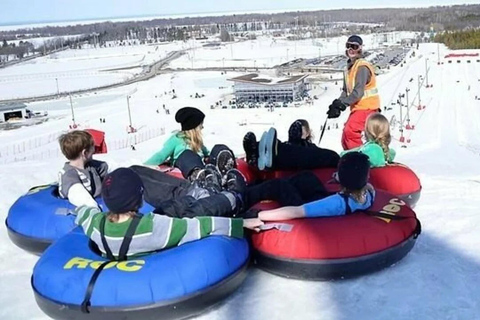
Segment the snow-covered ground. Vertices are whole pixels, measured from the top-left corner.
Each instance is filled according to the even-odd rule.
[[[460,63],[437,65],[437,44],[424,44],[414,58],[409,58],[405,67],[393,67],[389,73],[378,77],[383,106],[390,106],[394,109],[383,113],[389,118],[399,118],[399,107],[391,105],[406,88],[410,89],[410,103],[417,93],[417,77],[425,74],[425,58],[429,59],[429,81],[434,88],[422,88],[422,103],[427,107],[420,111],[415,107],[410,108],[410,119],[416,130],[405,132],[407,148],[400,148],[398,124],[393,132],[399,161],[411,167],[420,177],[423,187],[422,196],[415,210],[423,225],[423,231],[410,255],[393,267],[377,273],[345,281],[313,282],[284,279],[251,267],[244,285],[217,309],[204,315],[198,319],[477,319],[480,311],[480,252],[480,217],[478,213],[480,206],[480,101],[474,98],[480,95],[480,63]],[[271,113],[264,109],[210,109],[210,105],[232,92],[226,80],[233,74],[222,75],[218,72],[178,72],[157,77],[149,81],[123,88],[74,98],[76,119],[81,125],[105,130],[108,140],[125,139],[128,122],[126,103],[129,94],[133,125],[140,129],[164,125],[168,134],[137,145],[136,151],[126,148],[97,157],[108,162],[112,168],[141,162],[162,146],[170,131],[178,127],[174,120],[175,110],[186,105],[200,107],[206,114],[204,133],[206,144],[227,143],[240,155],[243,134],[250,130],[259,135],[272,124],[278,128],[280,139],[286,139],[289,123],[298,118],[308,119],[317,136],[328,105],[339,93],[340,84],[326,83],[327,89],[312,106],[280,108]],[[31,270],[38,258],[20,250],[9,241],[5,228],[0,228],[0,261],[2,265],[0,276],[0,319],[47,319],[36,305],[30,285]],[[55,180],[64,159],[59,156],[42,160],[2,164],[0,168],[2,197],[0,201],[0,217],[4,220],[12,203],[30,187]],[[68,99],[32,104],[32,109],[49,109],[59,117],[39,126],[0,132],[0,144],[12,144],[33,137],[54,134],[67,129],[71,122]],[[341,126],[348,115],[346,111],[339,120],[340,129],[327,130],[321,145],[340,151]],[[55,142],[50,142],[38,149],[56,148]],[[196,92],[206,94],[202,99],[189,98]],[[274,57],[277,49],[266,51],[265,57]],[[170,116],[163,112],[163,103],[170,109]],[[99,124],[99,117],[106,117],[106,124]],[[251,56],[248,44],[243,55]],[[303,47],[297,46],[298,54],[304,54]],[[171,89],[179,96],[172,100]],[[238,125],[246,119],[247,126]],[[448,52],[442,47],[442,57]],[[229,89],[217,89],[226,85]]]
[[[186,54],[168,64],[170,68],[191,69],[197,69],[215,67],[248,67],[269,68],[299,58],[314,58],[327,55],[342,54],[347,37],[337,37],[325,39],[313,39],[297,41],[291,41],[284,38],[274,38],[267,36],[260,36],[255,40],[240,41],[229,43],[221,43],[220,46],[204,47],[206,44],[220,41],[214,37],[207,40],[192,40],[169,43],[148,45],[121,46],[101,48],[70,49],[43,57],[28,61],[0,70],[0,100],[5,99],[25,98],[42,95],[69,92],[78,90],[94,88],[127,80],[142,72],[142,68],[166,57],[169,52],[180,50],[187,50]],[[374,35],[362,35],[366,50],[375,49],[387,44],[395,43],[404,38],[412,37],[413,32],[396,32],[390,34],[387,38]]]
[[[21,98],[93,88],[114,83],[118,83],[130,78],[143,71],[143,66],[147,66],[166,57],[169,52],[182,49],[185,45],[179,42],[164,44],[126,46],[99,48],[70,49],[18,64],[0,70],[0,100],[5,99]]]
[[[235,67],[264,68],[271,67],[299,58],[314,58],[327,55],[343,54],[345,42],[348,37],[337,37],[325,39],[312,39],[297,41],[291,41],[284,38],[274,38],[267,36],[260,36],[255,40],[251,40],[232,43],[221,43],[221,46],[215,47],[202,47],[191,51],[171,63],[170,66],[174,68],[188,68],[231,67]],[[368,50],[379,48],[382,44],[387,44],[384,39],[373,34],[369,35],[362,35],[364,42],[365,49]],[[404,38],[412,37],[413,32],[394,32],[386,40],[392,43],[399,41]]]

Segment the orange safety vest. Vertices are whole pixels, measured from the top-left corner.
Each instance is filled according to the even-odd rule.
[[[377,88],[376,83],[376,77],[374,69],[370,63],[363,59],[357,59],[353,65],[350,69],[346,68],[344,75],[347,91],[347,96],[351,94],[355,86],[355,81],[357,73],[359,67],[364,66],[368,68],[371,73],[371,77],[370,82],[365,85],[363,97],[358,101],[350,106],[351,112],[358,110],[375,110],[380,109],[380,99]]]

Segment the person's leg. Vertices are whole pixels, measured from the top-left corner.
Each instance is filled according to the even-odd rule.
[[[283,170],[295,170],[337,167],[340,157],[335,151],[316,147],[307,147],[287,144],[277,141],[275,146],[276,152],[274,155],[273,160],[272,169]]]
[[[210,156],[209,163],[217,167],[221,175],[225,175],[227,171],[231,169],[236,168],[236,163],[234,154],[232,150],[227,146],[223,144],[218,144],[213,147],[211,153],[210,151]]]
[[[274,128],[270,128],[268,132],[264,133],[259,143],[259,153],[258,166],[259,170],[263,170],[266,168],[277,170],[293,170],[312,169],[328,167],[336,167],[339,160],[339,155],[332,150],[315,147],[307,147],[280,142],[276,137],[276,131]]]
[[[288,179],[289,183],[293,186],[300,195],[302,199],[302,204],[318,200],[326,197],[330,195],[330,194],[325,188],[322,183],[314,173],[310,171],[303,171],[289,178]]]
[[[294,186],[287,180],[289,179],[274,179],[266,181],[257,185],[247,187],[245,201],[246,202],[245,207],[249,208],[250,207],[261,201],[268,200],[276,201],[282,206],[297,206],[303,203],[302,197]]]
[[[183,196],[187,193],[190,186],[190,183],[186,180],[177,178],[157,170],[146,167],[134,165],[134,166],[129,167],[140,176],[144,186],[144,197],[145,201],[155,207],[159,204],[165,201]]]
[[[252,132],[247,132],[243,139],[243,147],[245,151],[246,155],[247,162],[248,164],[253,166],[257,166],[258,154],[258,143],[255,134]]]
[[[190,150],[184,150],[175,162],[175,167],[179,168],[182,173],[183,177],[187,179],[198,169],[204,169],[204,164],[200,156],[194,152]]]
[[[233,216],[232,201],[234,201],[234,196],[230,193],[230,200],[228,195],[223,193],[215,194],[208,197],[196,200],[194,197],[188,196],[182,197],[178,199],[165,202],[160,204],[154,211],[154,213],[166,215],[171,217],[182,218],[186,217],[191,218],[201,216],[222,216],[229,217]]]
[[[341,142],[344,150],[349,150],[360,146],[363,144],[362,139],[362,133],[364,130],[367,117],[372,113],[378,112],[376,110],[358,110],[351,113],[346,123],[342,134],[342,138]]]

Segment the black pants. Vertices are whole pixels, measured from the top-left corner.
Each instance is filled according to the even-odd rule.
[[[282,170],[304,170],[322,168],[337,167],[340,158],[338,154],[334,151],[311,146],[312,147],[307,147],[283,143],[278,140],[275,154],[273,158],[273,169]]]
[[[306,171],[289,178],[285,178],[269,180],[259,184],[247,188],[246,195],[246,207],[248,208],[263,200],[272,200],[277,202],[282,206],[297,206],[323,198],[329,195],[322,183],[313,173]]]
[[[232,210],[231,203],[224,194],[216,194],[209,197],[197,200],[191,196],[186,195],[192,188],[191,183],[186,180],[177,178],[151,168],[140,166],[129,167],[136,172],[140,177],[144,185],[144,198],[146,202],[155,207],[154,213],[163,214],[173,217],[183,218],[184,217],[207,216],[232,216]]]
[[[129,167],[140,176],[144,186],[144,198],[146,202],[155,207],[159,206],[162,203],[167,200],[175,199],[186,195],[191,184],[186,180],[174,177],[160,171],[146,167],[134,165],[134,166]]]
[[[189,218],[200,216],[212,216],[231,217],[233,214],[232,208],[230,202],[224,194],[216,194],[209,197],[197,200],[190,196],[185,196],[167,201],[160,204],[154,211],[154,213],[166,215],[171,217],[180,218],[188,217]]]

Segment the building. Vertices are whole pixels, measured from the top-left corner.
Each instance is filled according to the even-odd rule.
[[[11,119],[24,119],[26,115],[26,110],[27,106],[25,104],[21,103],[11,103],[7,104],[0,104],[0,122],[6,122],[10,120]]]
[[[234,82],[234,92],[237,102],[285,102],[299,100],[304,97],[307,89],[306,79],[308,75],[302,75],[285,78],[274,78],[266,76],[260,76],[257,74],[254,73],[230,79],[228,80]]]

